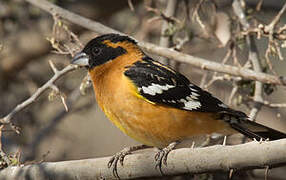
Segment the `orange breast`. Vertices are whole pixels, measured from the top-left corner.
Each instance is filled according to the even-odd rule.
[[[197,135],[216,133],[228,134],[233,132],[227,124],[220,120],[215,119],[214,114],[210,113],[193,112],[160,105],[152,104],[141,98],[134,95],[134,85],[127,82],[130,80],[126,78],[123,73],[124,69],[105,67],[98,67],[90,71],[91,78],[93,79],[96,98],[99,105],[111,121],[125,133],[141,143],[152,146],[163,147],[174,141],[188,138]]]

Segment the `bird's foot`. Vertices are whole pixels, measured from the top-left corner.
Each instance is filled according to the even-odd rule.
[[[121,151],[117,153],[113,156],[112,157],[109,161],[108,164],[108,168],[111,168],[114,176],[119,179],[118,170],[117,172],[118,163],[120,163],[122,167],[123,166],[123,162],[126,155],[132,154],[132,152],[138,150],[147,148],[150,146],[142,145],[137,145],[139,146],[134,146],[125,148]]]
[[[162,166],[163,163],[166,167],[167,165],[167,158],[169,153],[174,149],[177,144],[179,144],[179,142],[177,141],[175,142],[171,143],[166,147],[158,151],[155,156],[156,165],[155,166],[156,170],[158,168],[161,174],[163,175]]]

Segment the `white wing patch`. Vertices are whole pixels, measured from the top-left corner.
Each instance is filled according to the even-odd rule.
[[[181,107],[182,109],[189,110],[199,109],[202,105],[200,101],[199,102],[199,97],[200,95],[196,89],[192,88],[193,85],[191,84],[190,83],[189,87],[191,91],[191,94],[188,96],[184,98],[178,99],[177,100],[173,99],[168,100],[162,99],[162,102],[166,102],[174,104],[179,103],[183,103],[184,105],[185,106]],[[153,96],[164,93],[164,91],[167,91],[172,88],[176,88],[175,87],[174,85],[164,84],[166,85],[161,85],[153,83],[151,85],[147,86],[143,86],[137,89],[140,91],[142,90],[144,94],[148,94]]]
[[[224,108],[228,108],[228,106],[223,103],[219,104],[218,105],[218,106]]]
[[[151,85],[146,87],[147,86],[141,86],[143,87],[138,89],[140,92],[141,88],[143,91],[143,93],[151,95],[162,94],[163,92],[164,91],[165,91],[171,88],[174,88],[175,86],[167,84],[165,85],[161,85],[152,83]]]
[[[191,84],[189,84],[189,87],[192,92],[197,92],[199,91],[191,87],[195,87],[195,85]]]
[[[197,101],[199,94],[192,92],[192,94],[188,96],[184,99],[180,99],[179,101],[183,103],[184,103],[184,107],[182,107],[183,109],[190,110],[196,109],[201,107],[201,103],[198,101]]]
[[[196,109],[201,107],[201,103],[198,101],[188,101],[184,103],[185,107],[184,105],[183,109],[190,110]]]

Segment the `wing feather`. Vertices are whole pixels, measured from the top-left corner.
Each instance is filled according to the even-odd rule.
[[[228,107],[218,99],[214,97],[209,93],[203,90],[199,87],[189,81],[186,77],[181,74],[162,64],[154,60],[149,57],[145,56],[142,60],[135,62],[132,66],[128,67],[124,74],[135,84],[140,95],[147,99],[149,101],[154,103],[191,111],[208,112],[216,112],[225,111]]]

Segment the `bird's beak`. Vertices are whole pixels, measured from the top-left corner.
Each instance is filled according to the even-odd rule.
[[[76,54],[73,58],[71,62],[72,64],[76,64],[76,65],[88,67],[89,65],[89,57],[86,53],[82,52],[80,52]]]

